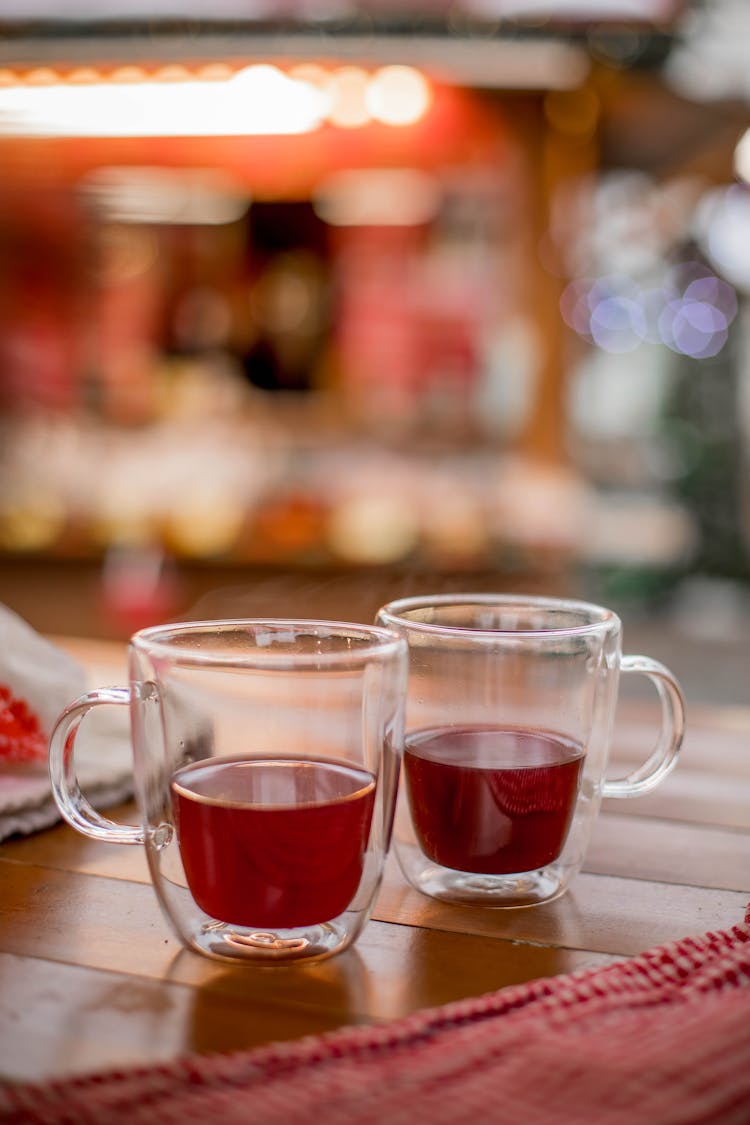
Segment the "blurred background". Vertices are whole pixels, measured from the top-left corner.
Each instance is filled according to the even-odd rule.
[[[148,623],[189,617],[301,615],[370,620],[383,600],[406,593],[482,589],[571,594],[611,604],[624,615],[626,647],[669,660],[693,697],[745,703],[750,646],[750,329],[750,74],[746,59],[750,14],[746,0],[285,0],[187,0],[1,0],[0,28],[0,598],[46,633],[117,639]]]

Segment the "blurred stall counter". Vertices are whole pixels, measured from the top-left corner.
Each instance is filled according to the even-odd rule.
[[[297,567],[248,565],[181,560],[178,564],[170,561],[159,571],[146,558],[133,560],[132,574],[107,575],[101,559],[51,558],[43,555],[0,556],[0,599],[41,631],[50,634],[99,639],[123,639],[140,627],[168,620],[232,617],[315,617],[329,620],[372,621],[378,608],[391,599],[424,590],[442,591],[499,589],[522,592],[562,594],[571,588],[568,567],[551,558],[545,571],[509,565],[507,569],[437,570],[418,565],[379,567]]]
[[[4,430],[0,468],[0,551],[9,559],[59,559],[96,564],[104,594],[137,601],[153,590],[160,618],[185,605],[178,572],[188,563],[226,572],[227,568],[309,569],[320,575],[338,569],[400,568],[406,571],[543,575],[579,566],[618,564],[668,570],[685,566],[695,546],[695,528],[687,511],[668,496],[595,486],[572,466],[540,460],[476,438],[462,442],[427,435],[401,442],[351,430],[347,421],[307,409],[282,425],[277,407],[269,416],[175,420],[147,427],[117,428],[86,420],[35,418]]]

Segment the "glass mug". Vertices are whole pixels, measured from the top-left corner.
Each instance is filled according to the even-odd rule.
[[[265,963],[327,957],[349,946],[369,916],[380,881],[392,831],[402,747],[408,651],[403,640],[379,628],[317,621],[236,620],[151,627],[135,634],[129,644],[129,687],[103,688],[77,698],[59,717],[50,741],[50,772],[55,799],[64,818],[84,835],[117,843],[144,843],[155,892],[168,921],[186,947],[223,960]],[[142,826],[120,826],[94,811],[81,792],[75,775],[74,748],[78,727],[91,708],[107,704],[129,706],[134,758],[134,786]]]
[[[542,903],[561,895],[582,864],[601,797],[636,797],[654,788],[674,766],[683,738],[684,702],[678,682],[667,668],[648,657],[621,655],[621,622],[612,610],[581,602],[537,597],[463,594],[404,598],[379,609],[377,623],[399,633],[409,645],[409,678],[402,788],[393,845],[406,879],[424,894],[455,903],[514,908]],[[656,747],[646,762],[623,780],[605,779],[620,673],[641,673],[654,683],[661,701],[661,728]]]

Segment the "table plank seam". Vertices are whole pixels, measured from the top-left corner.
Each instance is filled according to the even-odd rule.
[[[584,945],[575,945],[547,940],[543,941],[524,938],[512,937],[498,933],[494,934],[483,931],[478,934],[472,934],[471,931],[453,929],[444,925],[430,925],[416,924],[378,915],[374,913],[371,920],[390,925],[404,927],[413,931],[422,931],[426,933],[442,933],[469,937],[474,936],[482,939],[512,946],[546,949],[564,953],[588,954],[596,958],[622,960],[633,955],[628,952],[615,952],[596,950]]]
[[[652,815],[647,812],[617,810],[614,805],[601,808],[599,816],[600,821],[617,820],[632,820],[638,823],[647,820],[654,825],[661,825],[667,833],[674,826],[679,826],[694,829],[698,832],[709,831],[721,831],[736,836],[747,836],[748,828],[741,825],[724,823],[713,821],[698,821],[686,818],[666,816],[662,813],[658,815]]]
[[[686,886],[711,892],[730,893],[741,895],[749,894],[746,888],[727,886],[711,886],[699,883],[684,883],[680,881],[665,879],[653,880],[636,875],[614,874],[590,869],[584,864],[581,873],[593,879],[613,879],[635,884],[640,884],[657,887],[681,887]],[[58,866],[53,863],[14,859],[0,854],[0,865],[7,864],[19,867],[36,868],[41,871],[51,871],[75,875],[81,878],[101,879],[116,884],[126,883],[136,887],[151,886],[148,881],[118,876],[96,871],[82,871],[64,866]],[[529,907],[528,910],[536,910],[540,907]],[[373,913],[373,918],[378,917]],[[386,921],[390,919],[379,919]]]
[[[712,885],[674,879],[665,879],[655,880],[636,875],[630,875],[621,873],[615,874],[584,865],[581,873],[597,878],[618,879],[633,883],[644,883],[655,886],[688,887],[700,890],[723,892],[750,896],[750,891],[745,887],[740,886]]]
[[[18,860],[4,855],[0,855],[0,865],[7,864],[19,867],[36,868],[41,871],[46,870],[75,875],[81,878],[101,879],[116,884],[126,883],[136,887],[151,886],[148,881],[113,875],[107,873],[94,871],[83,871],[70,867],[60,866],[50,862],[41,862],[22,859]],[[701,890],[741,894],[750,894],[746,888],[729,886],[711,886],[698,883],[685,883],[676,880],[664,879],[655,880],[636,875],[616,874],[590,869],[584,864],[581,873],[593,879],[613,879],[653,886],[675,887],[688,886]],[[540,907],[529,907],[528,910],[536,910]]]

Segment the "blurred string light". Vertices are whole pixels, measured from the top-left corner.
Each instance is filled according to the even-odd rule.
[[[750,292],[750,188],[745,184],[735,184],[728,188],[720,188],[706,194],[696,212],[694,227],[695,236],[710,260],[722,274],[738,288],[745,292]]]
[[[417,70],[411,67],[400,65],[382,67],[368,83],[365,95],[365,102],[370,113],[374,119],[388,125],[403,126],[416,123],[428,111],[431,101],[431,90],[426,78]]]
[[[737,176],[746,184],[750,184],[750,129],[747,129],[738,142],[735,149],[734,156],[734,169]]]
[[[733,287],[712,273],[702,263],[684,263],[671,271],[660,288],[642,289],[630,277],[615,275],[594,279],[578,279],[566,287],[561,299],[561,312],[566,323],[580,336],[604,351],[615,354],[633,353],[643,342],[663,343],[676,353],[700,359],[717,355],[726,344],[730,326],[737,312],[737,297]]]
[[[370,115],[366,102],[368,75],[364,69],[354,66],[347,66],[339,69],[333,74],[327,87],[330,103],[328,118],[332,123],[342,128],[358,128],[368,123]]]
[[[192,71],[181,65],[166,66],[150,72],[136,65],[122,66],[106,74],[92,67],[80,67],[64,75],[50,68],[37,68],[23,73],[0,67],[0,134],[17,136],[124,137],[171,136],[229,136],[295,134],[314,131],[326,121],[341,128],[358,128],[375,121],[395,127],[413,124],[428,112],[432,102],[432,86],[421,72],[408,66],[384,66],[372,72],[350,65],[330,69],[303,63],[287,72],[264,63],[233,71],[225,64],[209,64]]]
[[[68,136],[89,137],[242,135],[303,133],[319,127],[326,109],[319,91],[284,74],[280,69],[264,65],[247,67],[226,81],[208,82],[162,73],[139,81],[114,79],[88,86],[64,83],[15,86],[0,88],[0,132],[28,136]]]
[[[313,206],[317,215],[331,226],[413,226],[427,223],[435,218],[442,201],[441,187],[435,177],[418,169],[394,168],[390,169],[355,169],[336,172],[325,178],[316,189],[313,199]]]
[[[85,176],[80,185],[83,198],[109,221],[122,223],[220,225],[238,221],[247,212],[250,202],[247,192],[229,177],[215,169],[173,169],[145,166],[121,167],[110,166],[97,169]]]

